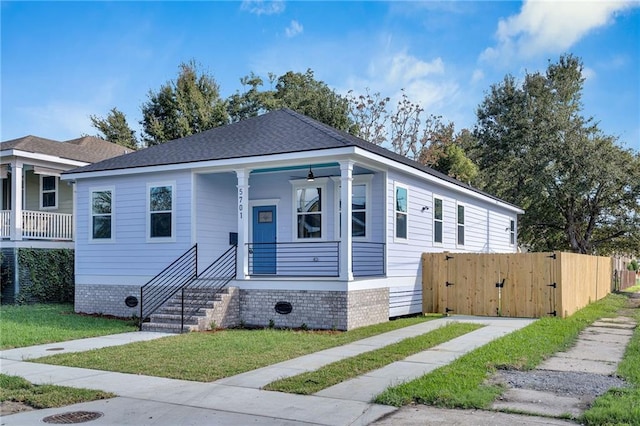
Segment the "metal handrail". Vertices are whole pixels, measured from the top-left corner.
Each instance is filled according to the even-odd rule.
[[[181,333],[184,329],[185,321],[193,317],[201,308],[214,299],[216,294],[222,291],[227,284],[235,278],[237,265],[237,246],[233,245],[199,274],[195,280],[182,287],[181,292]],[[185,306],[185,291],[190,293],[188,310]]]
[[[256,276],[325,277],[338,277],[340,270],[340,241],[315,241],[313,242],[291,242],[251,243],[247,244],[249,255],[249,275]],[[355,277],[376,276],[382,276],[386,275],[385,258],[385,243],[362,241],[352,241],[352,272]]]
[[[266,276],[300,276],[335,277],[339,276],[339,257],[340,241],[317,241],[315,242],[284,242],[262,243],[248,243],[249,260],[249,275]]]
[[[182,288],[194,280],[197,276],[197,243],[188,250],[143,286],[140,288],[140,313],[139,326],[141,329],[143,321],[178,292]]]

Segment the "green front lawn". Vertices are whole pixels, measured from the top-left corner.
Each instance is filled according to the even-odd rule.
[[[264,329],[254,330],[232,329],[213,332],[191,333],[172,336],[160,339],[79,353],[61,354],[38,359],[36,362],[129,373],[207,382],[234,375],[336,346],[440,317],[438,316],[424,317],[420,316],[396,320],[343,332],[321,331],[307,331]]]
[[[74,314],[73,305],[67,304],[35,304],[33,305],[1,305],[0,310],[0,349],[6,349],[36,345],[126,332],[136,331],[137,328],[132,320],[113,319],[104,317]]]
[[[0,374],[0,402],[5,401],[10,401],[19,402],[37,409],[59,407],[77,403],[110,398],[116,396],[110,393],[92,390],[49,385],[34,385],[21,377],[11,376]]]

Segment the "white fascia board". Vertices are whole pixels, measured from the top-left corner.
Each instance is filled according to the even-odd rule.
[[[59,165],[71,166],[72,168],[85,166],[91,163],[75,160],[67,159],[56,156],[45,154],[35,153],[13,149],[10,150],[0,151],[0,157],[4,157],[3,158],[11,156],[15,157],[19,159],[28,159],[34,161],[40,161],[48,163],[53,163]]]
[[[90,178],[118,176],[169,171],[190,170],[197,173],[218,172],[226,172],[244,168],[253,170],[265,167],[275,167],[291,165],[299,165],[301,161],[325,161],[329,159],[336,162],[342,157],[354,154],[354,147],[332,149],[300,152],[227,159],[165,165],[142,167],[136,167],[104,171],[67,173],[62,176],[62,180],[70,180]]]
[[[471,197],[481,199],[486,202],[514,212],[521,215],[525,212],[520,208],[464,187],[439,178],[417,169],[359,148],[355,148],[355,153],[360,156],[379,162],[387,164],[392,168],[417,177],[453,191],[462,193]]]

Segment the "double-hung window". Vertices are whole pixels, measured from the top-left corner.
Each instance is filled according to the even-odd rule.
[[[514,220],[510,220],[510,245],[515,245],[515,239],[516,241],[515,234],[515,222]]]
[[[439,243],[440,245],[443,241],[443,203],[442,199],[438,198],[434,198],[434,213],[433,219],[434,239],[434,243]]]
[[[148,235],[150,239],[170,239],[174,237],[174,230],[175,216],[174,207],[175,203],[174,184],[148,185],[148,208],[149,212],[148,229]]]
[[[373,175],[361,175],[354,177],[352,187],[352,237],[359,238],[364,238],[368,237],[367,229],[369,201],[369,187]],[[341,219],[342,208],[341,197],[341,186],[339,178],[336,178],[335,202],[338,207],[337,226],[337,238],[341,238],[341,228],[342,224]]]
[[[406,187],[396,186],[395,191],[395,235],[396,239],[408,239],[408,190]]]
[[[113,209],[114,193],[113,189],[100,189],[91,191],[91,240],[111,240],[113,236]]]
[[[366,237],[366,223],[367,201],[367,184],[353,184],[352,189],[352,237]]]
[[[457,245],[462,246],[465,244],[465,210],[464,205],[458,205],[457,208]]]
[[[323,237],[323,194],[324,186],[310,185],[299,185],[294,188],[295,217],[297,233],[296,234],[297,239],[319,239]]]
[[[40,183],[41,193],[40,200],[41,208],[46,209],[50,209],[57,208],[58,196],[58,178],[55,176],[50,176],[40,175]]]

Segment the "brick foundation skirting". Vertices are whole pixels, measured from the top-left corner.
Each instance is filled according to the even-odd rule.
[[[139,304],[140,292],[140,286],[136,285],[111,285],[107,284],[93,285],[75,285],[75,304],[74,308],[75,312],[110,315],[126,318],[140,315],[140,308]],[[134,307],[128,307],[125,303],[125,299],[130,296],[135,297],[138,301],[138,305]]]
[[[239,298],[236,289],[232,290],[230,297],[224,301],[210,321],[220,327],[226,327],[239,325],[267,327],[271,325],[280,328],[300,328],[345,330],[388,321],[389,305],[389,288],[379,288],[346,292],[342,291],[239,289]],[[124,303],[128,295],[140,299],[140,287],[135,285],[102,285],[76,285],[75,294],[75,312],[94,313],[124,317],[139,316],[139,305],[131,308]],[[275,306],[280,303],[280,308],[290,306],[292,312],[286,313],[277,311]]]
[[[286,328],[299,328],[348,330],[367,325],[388,321],[389,301],[388,288],[347,292],[337,291],[293,290],[270,290],[266,289],[248,290],[240,289],[240,312],[241,322],[248,326],[272,326]],[[291,306],[291,313],[280,313],[276,310],[276,306],[280,301]]]

